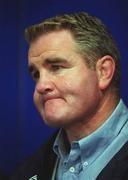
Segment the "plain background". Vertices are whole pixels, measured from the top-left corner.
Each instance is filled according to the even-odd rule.
[[[127,0],[53,0],[1,0],[0,3],[0,122],[0,168],[7,173],[12,172],[17,166],[22,161],[38,149],[41,145],[55,130],[49,128],[44,125],[39,115],[34,106],[32,95],[34,87],[34,84],[29,76],[27,65],[27,44],[24,38],[24,29],[30,25],[37,23],[48,17],[64,13],[68,13],[78,11],[85,11],[100,18],[108,27],[116,41],[120,50],[122,56],[121,59],[122,71],[121,92],[121,96],[128,106],[128,33],[128,4]]]

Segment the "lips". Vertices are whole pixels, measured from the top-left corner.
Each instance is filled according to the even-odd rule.
[[[47,101],[56,99],[60,99],[60,97],[59,96],[51,95],[47,95],[43,97],[43,103],[44,105]]]

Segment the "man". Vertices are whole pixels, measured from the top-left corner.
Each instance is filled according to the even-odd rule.
[[[128,111],[120,97],[119,89],[120,83],[120,67],[119,62],[120,56],[114,40],[106,28],[100,20],[83,12],[59,16],[48,19],[27,29],[25,33],[26,38],[30,45],[28,53],[29,65],[29,70],[32,77],[35,81],[34,101],[36,106],[44,121],[48,126],[60,128],[58,132],[14,175],[12,179],[22,180],[39,179],[48,180],[52,179],[63,180],[72,179],[87,180],[123,180],[128,179],[128,155],[127,151],[128,147]]]

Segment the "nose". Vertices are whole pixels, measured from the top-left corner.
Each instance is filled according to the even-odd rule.
[[[54,90],[54,83],[52,82],[52,78],[47,75],[48,76],[44,75],[46,76],[42,75],[42,77],[40,74],[40,78],[36,85],[35,90],[40,94],[48,94],[46,93],[50,92]]]

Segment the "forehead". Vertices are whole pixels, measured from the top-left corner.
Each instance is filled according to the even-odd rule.
[[[76,47],[75,48],[76,44],[75,41],[72,35],[69,31],[65,30],[60,30],[62,31],[58,31],[52,32],[39,36],[39,38],[38,38],[30,44],[29,51],[28,53],[29,57],[33,57],[40,56],[44,51],[44,53],[48,51],[65,51],[63,50],[70,51],[74,51]]]

